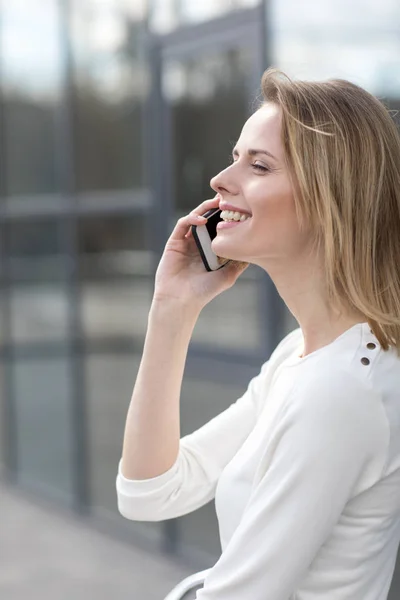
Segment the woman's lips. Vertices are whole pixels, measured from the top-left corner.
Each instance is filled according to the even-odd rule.
[[[250,220],[251,219],[247,219],[244,221],[219,221],[216,227],[217,232],[219,230],[231,228],[240,225],[242,225]]]

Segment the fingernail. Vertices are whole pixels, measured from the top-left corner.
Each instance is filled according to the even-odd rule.
[[[199,215],[196,215],[196,219],[199,220],[203,220],[203,221],[205,220],[206,222],[207,218]]]

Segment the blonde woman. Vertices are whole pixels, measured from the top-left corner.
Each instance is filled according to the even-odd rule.
[[[159,521],[190,513],[215,497],[222,553],[195,597],[199,600],[379,600],[387,599],[400,540],[400,137],[385,105],[361,88],[343,79],[320,82],[293,81],[277,70],[267,70],[262,78],[263,103],[244,125],[229,166],[210,182],[217,195],[177,222],[158,266],[143,355],[127,417],[122,457],[117,478],[118,507],[122,515],[132,520]],[[240,399],[197,431],[180,439],[179,398],[189,340],[201,309],[216,296],[234,284],[249,262],[265,269],[300,326],[282,340]],[[205,270],[189,230],[191,224],[202,224],[201,214],[214,206],[246,214],[248,218],[220,231],[212,243],[215,254],[234,260],[228,266],[211,273]]]

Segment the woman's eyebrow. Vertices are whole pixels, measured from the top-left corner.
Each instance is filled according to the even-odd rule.
[[[248,155],[253,156],[259,154],[264,154],[277,161],[276,157],[266,150],[262,149],[249,149],[247,152]],[[236,147],[232,150],[232,154],[233,156],[237,156],[240,154],[239,153]]]

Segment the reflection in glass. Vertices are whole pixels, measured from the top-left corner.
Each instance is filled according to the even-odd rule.
[[[134,186],[139,187],[143,185],[142,149],[143,145],[142,126],[142,113],[149,86],[149,74],[142,43],[145,2],[122,2],[118,0],[103,2],[96,0],[71,0],[71,35],[73,55],[76,118],[75,127],[77,171],[77,186],[80,191],[115,189],[124,189]]]
[[[17,448],[17,471],[19,481],[71,502],[73,497],[73,435],[71,415],[71,381],[69,365],[67,359],[52,359],[47,361],[21,360],[11,366],[16,417],[18,425]]]
[[[249,80],[253,71],[253,55],[250,49],[235,47],[218,54],[199,55],[194,58],[176,59],[165,62],[162,77],[162,87],[164,98],[171,110],[173,171],[173,198],[176,204],[176,219],[193,209],[206,199],[216,195],[210,186],[210,179],[228,165],[232,149],[248,116],[251,103],[248,92],[250,87]],[[214,300],[202,311],[192,337],[195,341],[221,347],[244,351],[253,350],[260,346],[263,334],[259,326],[258,288],[260,272],[251,266],[237,281],[233,287]]]
[[[1,80],[4,108],[4,142],[7,159],[5,163],[5,187],[7,195],[18,195],[53,192],[58,190],[56,167],[56,156],[55,139],[57,112],[59,107],[62,84],[62,71],[61,48],[59,33],[59,3],[55,0],[15,0],[1,4],[0,36],[2,44],[0,61],[1,71]]]
[[[192,23],[197,23],[217,18],[228,13],[247,8],[251,8],[260,4],[261,0],[203,0],[199,3],[192,0],[180,0],[180,3],[173,0],[153,0],[151,4],[150,16],[149,20],[151,29],[156,33],[163,34],[171,31],[180,26]]]
[[[147,316],[151,301],[153,284],[153,256],[148,248],[147,231],[147,217],[142,215],[126,216],[96,217],[82,220],[78,226],[78,239],[80,256],[79,263],[79,274],[82,292],[82,318],[85,335],[91,338],[108,336],[143,337],[147,326]]]
[[[194,2],[191,0],[181,0],[180,5],[181,17],[181,21],[185,23],[193,23],[211,19],[219,16],[225,13],[232,12],[236,10],[253,7],[259,4],[261,0],[207,0],[200,2]]]

